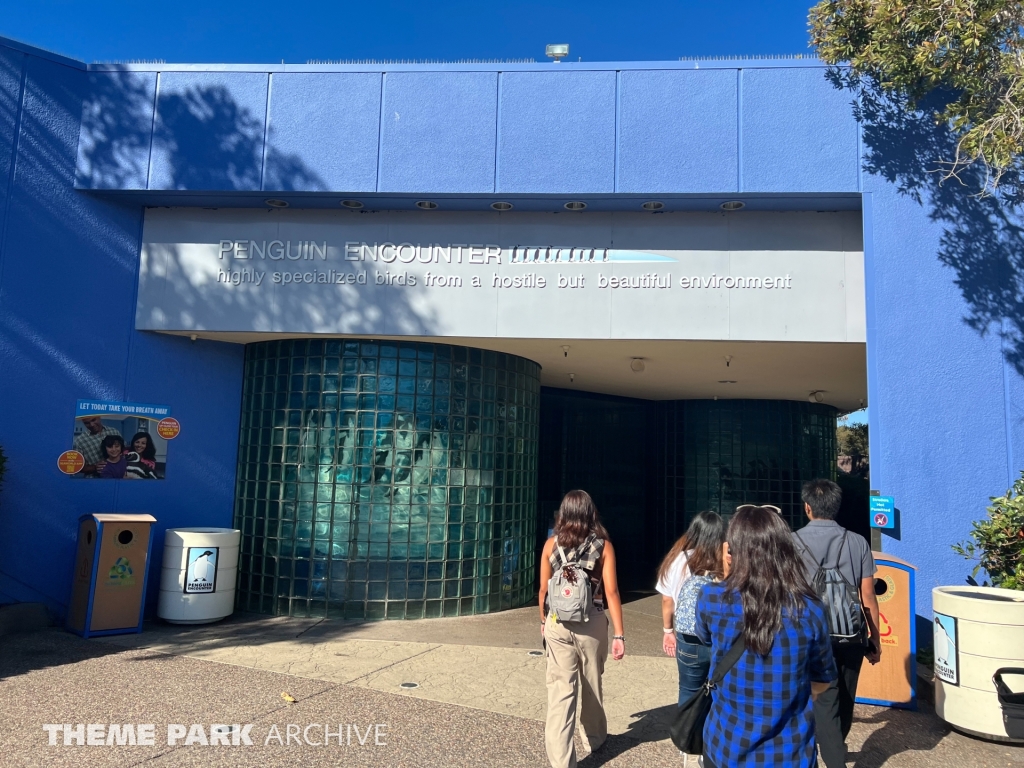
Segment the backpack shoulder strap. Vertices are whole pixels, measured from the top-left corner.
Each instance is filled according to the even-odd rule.
[[[841,539],[837,554],[836,560],[834,568],[838,570],[840,565],[842,554],[843,549],[846,545],[849,532],[848,529],[844,529],[843,535]]]
[[[813,561],[817,562],[819,568],[823,567],[823,562],[814,557],[813,553],[810,550],[806,543],[799,534],[799,532],[794,532],[793,537],[799,541],[801,547]]]
[[[724,678],[735,665],[746,650],[744,636],[741,634],[733,644],[729,650],[716,666],[709,682],[712,688],[716,687],[722,682]]]
[[[562,546],[558,543],[556,538],[556,545],[561,561],[562,566],[566,565],[570,562]],[[575,548],[571,551],[575,552],[577,550]]]

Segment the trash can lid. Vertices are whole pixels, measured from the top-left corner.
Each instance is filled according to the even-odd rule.
[[[108,513],[92,513],[83,516],[79,519],[92,518],[99,522],[158,522],[154,516],[147,514],[130,514]]]
[[[240,529],[213,527],[192,527],[188,528],[180,528],[168,529],[166,533],[189,533],[212,534],[221,534],[240,533]]]

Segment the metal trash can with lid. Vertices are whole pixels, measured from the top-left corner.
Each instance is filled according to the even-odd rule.
[[[151,549],[151,530],[156,518],[148,514],[95,513],[82,516],[79,520],[78,542],[70,603],[66,628],[84,637],[141,632],[147,582],[148,565]]]
[[[158,609],[158,616],[168,622],[182,624],[200,624],[214,622],[229,616],[234,609],[240,540],[240,530],[224,528],[198,527],[166,530],[165,538]]]

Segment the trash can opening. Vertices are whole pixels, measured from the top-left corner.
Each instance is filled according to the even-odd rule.
[[[118,542],[122,545],[127,545],[131,543],[134,537],[134,535],[131,530],[126,529],[119,532],[117,538]]]
[[[885,580],[877,577],[874,581],[874,589],[876,596],[880,596],[884,595],[888,592],[889,588],[888,584]]]

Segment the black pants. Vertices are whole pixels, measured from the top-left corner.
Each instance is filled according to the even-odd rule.
[[[838,679],[816,699],[814,706],[816,730],[816,740],[821,752],[821,756],[827,768],[845,768],[847,752],[845,742],[851,728],[858,680],[866,651],[865,646],[833,644],[833,652],[838,671]]]

